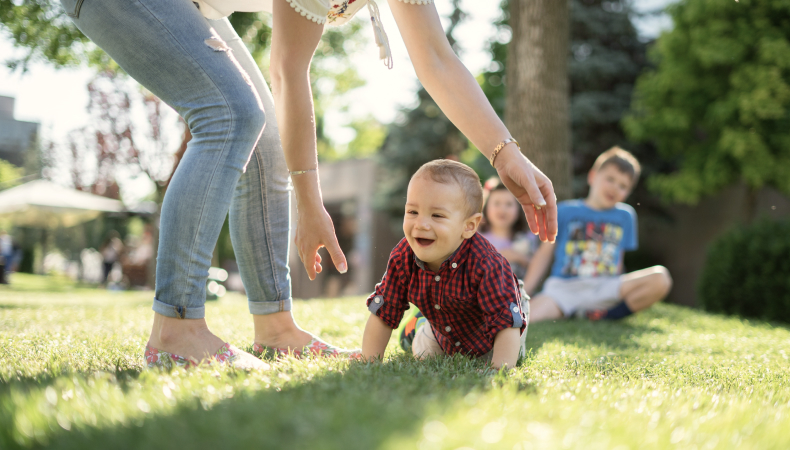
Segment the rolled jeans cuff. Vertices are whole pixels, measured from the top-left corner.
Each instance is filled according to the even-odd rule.
[[[254,315],[267,315],[279,312],[288,311],[292,310],[292,298],[287,298],[287,299],[276,301],[248,301],[250,313]]]
[[[167,317],[183,319],[201,319],[205,317],[205,306],[178,306],[165,303],[155,298],[154,300],[152,309],[157,313]]]

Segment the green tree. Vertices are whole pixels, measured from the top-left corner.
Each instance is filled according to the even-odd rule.
[[[13,187],[17,184],[16,181],[20,179],[23,175],[23,169],[19,168],[8,162],[4,160],[0,160],[0,190],[7,189]]]
[[[651,145],[637,145],[627,139],[621,125],[621,120],[628,111],[635,82],[640,73],[647,67],[647,44],[641,41],[631,19],[635,14],[628,2],[616,2],[597,0],[571,0],[570,5],[571,36],[568,52],[568,75],[570,83],[570,109],[573,182],[573,196],[583,196],[586,190],[586,175],[594,160],[601,152],[617,144],[634,152],[643,164],[645,176],[660,169],[661,165]],[[507,82],[505,70],[511,33],[509,25],[509,0],[500,2],[503,14],[496,23],[498,30],[490,44],[492,62],[479,78],[483,90],[499,115],[504,117]]]
[[[677,166],[671,173],[656,175],[649,180],[650,187],[668,200],[692,204],[729,185],[741,182],[754,191],[764,186],[770,186],[790,195],[790,2],[783,0],[748,0],[734,1],[684,0],[667,8],[675,27],[659,37],[650,55],[657,67],[643,75],[638,83],[631,113],[624,123],[630,137],[636,140],[654,142],[661,154]]]

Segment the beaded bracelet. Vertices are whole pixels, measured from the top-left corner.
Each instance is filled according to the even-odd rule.
[[[507,144],[511,143],[515,143],[520,151],[520,145],[516,140],[512,138],[508,138],[499,143],[495,148],[490,158],[490,162],[493,168],[495,160],[499,153]]]

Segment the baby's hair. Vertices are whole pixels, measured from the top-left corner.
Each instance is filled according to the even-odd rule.
[[[431,161],[423,165],[413,174],[412,179],[422,176],[427,176],[434,181],[439,183],[446,184],[454,183],[462,188],[467,207],[467,217],[482,212],[483,198],[483,191],[479,177],[471,168],[462,163],[446,159],[440,159]]]
[[[495,192],[500,191],[504,191],[513,196],[510,192],[498,177],[492,177],[486,181],[484,187],[486,195],[482,212],[483,216],[480,226],[480,232],[486,232],[490,230],[490,221],[487,214],[487,208],[491,195]],[[521,211],[520,207],[517,215],[517,219],[512,228],[513,233],[528,231],[528,226],[525,215]]]
[[[599,155],[594,164],[592,170],[598,171],[609,165],[614,165],[619,171],[629,175],[632,180],[634,186],[637,182],[641,173],[641,166],[637,159],[629,152],[617,146],[615,146]]]

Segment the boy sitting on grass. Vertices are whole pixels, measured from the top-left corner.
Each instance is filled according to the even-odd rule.
[[[525,291],[531,294],[537,287],[551,264],[551,275],[543,285],[543,290],[532,298],[530,322],[559,319],[574,316],[594,320],[608,319],[613,320],[621,319],[651,306],[665,297],[671,288],[672,280],[666,268],[660,265],[622,275],[624,251],[634,250],[638,247],[636,213],[632,207],[623,203],[637,183],[640,173],[640,165],[632,154],[616,146],[598,157],[588,175],[589,193],[586,199],[564,201],[558,204],[558,232],[556,244],[543,243],[535,254],[525,277]]]
[[[488,360],[495,368],[515,366],[525,337],[527,322],[518,281],[512,272],[508,261],[484,238],[477,232],[482,216],[483,191],[478,175],[466,165],[451,160],[436,160],[423,165],[412,177],[408,187],[403,226],[405,236],[391,253],[386,272],[367,302],[370,315],[363,335],[362,354],[366,360],[382,357],[393,330],[397,327],[411,302],[422,312],[428,323],[417,330],[412,346],[415,355],[421,358],[437,355],[459,353]]]

